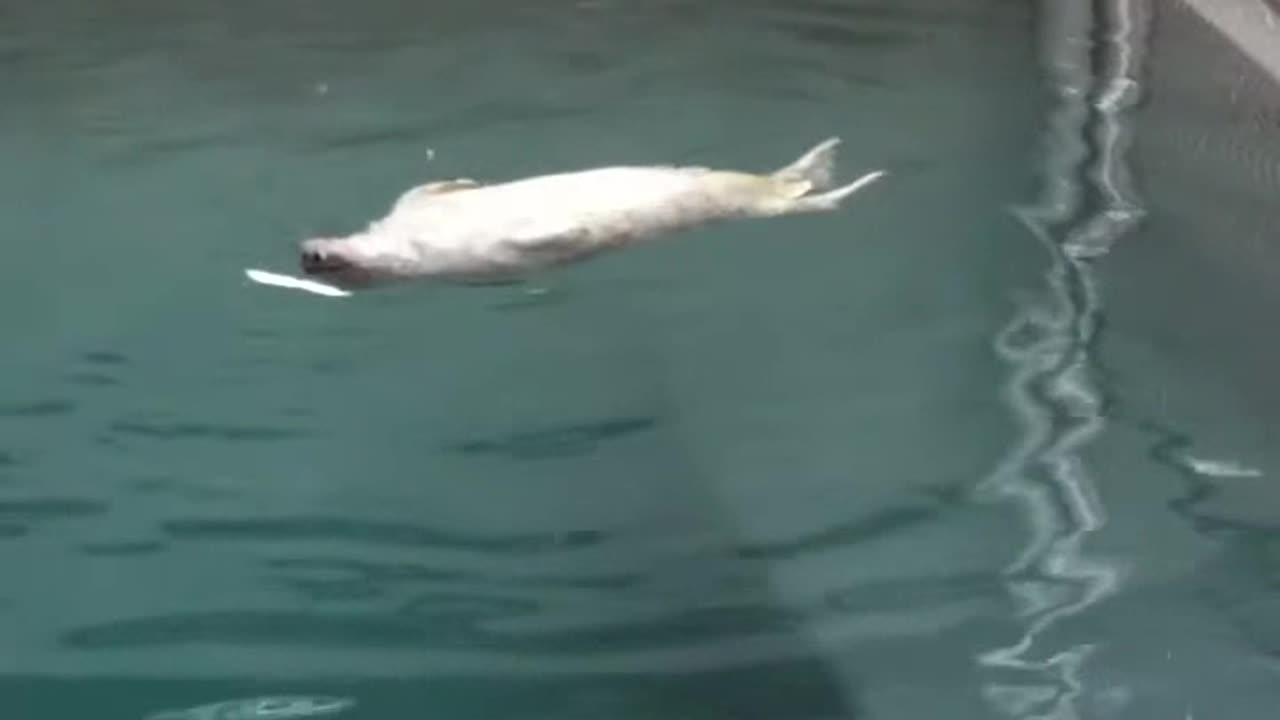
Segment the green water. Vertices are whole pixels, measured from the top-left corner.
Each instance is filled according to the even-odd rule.
[[[1189,471],[1187,452],[1263,468],[1275,436],[1257,372],[1224,385],[1218,358],[1172,341],[1221,324],[1185,292],[1197,241],[1172,170],[1141,178],[1144,219],[1095,264],[1071,263],[1061,243],[1098,211],[1098,192],[1049,212],[1055,152],[1072,157],[1061,176],[1087,187],[1091,136],[1056,115],[1075,106],[1042,47],[1052,32],[1068,33],[1032,3],[990,0],[550,2],[180,4],[57,0],[0,5],[0,227],[7,250],[0,293],[0,713],[18,720],[124,720],[220,702],[234,703],[183,717],[251,720],[245,700],[276,695],[347,697],[356,704],[337,717],[372,720],[1114,717],[1270,717],[1275,704],[1274,520],[1265,479]],[[401,287],[339,301],[247,284],[245,266],[294,271],[297,240],[362,227],[411,184],[456,176],[497,179],[607,164],[684,162],[748,169],[774,169],[830,134],[842,135],[842,178],[885,167],[891,176],[838,213],[705,228],[562,272],[550,297],[532,302],[514,289]],[[1224,303],[1259,307],[1238,274],[1207,279]]]

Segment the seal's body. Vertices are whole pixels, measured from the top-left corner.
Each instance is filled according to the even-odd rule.
[[[411,189],[398,199],[389,213],[363,231],[346,237],[309,239],[301,244],[301,262],[304,272],[344,285],[361,286],[400,279],[431,278],[468,283],[510,283],[546,267],[583,260],[603,251],[713,221],[835,210],[847,196],[884,174],[876,171],[844,187],[830,189],[837,138],[830,138],[782,170],[766,175],[692,167],[611,167],[535,177],[486,186],[464,179],[436,182]]]

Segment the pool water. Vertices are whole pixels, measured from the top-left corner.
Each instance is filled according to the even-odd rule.
[[[1268,482],[1277,424],[1261,361],[1232,364],[1195,339],[1250,353],[1221,319],[1259,310],[1240,264],[1206,263],[1206,179],[1174,159],[1228,136],[1238,118],[1193,116],[1185,97],[1158,94],[1160,59],[1144,15],[1089,16],[1084,6],[999,0],[704,0],[396,3],[283,0],[268,4],[53,1],[0,7],[0,218],[7,249],[0,299],[0,571],[0,692],[6,717],[193,720],[301,717],[473,719],[1270,717],[1276,701],[1275,542],[1280,523]],[[689,163],[754,170],[778,168],[830,134],[842,136],[840,177],[890,172],[838,213],[711,226],[556,272],[549,293],[412,284],[336,300],[250,284],[244,267],[294,272],[298,239],[359,229],[412,184],[455,177],[495,180],[608,164]]]

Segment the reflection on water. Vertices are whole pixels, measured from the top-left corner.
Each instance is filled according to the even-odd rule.
[[[179,710],[162,711],[147,716],[144,720],[290,720],[298,718],[336,715],[352,708],[357,704],[349,698],[279,696],[226,701]]]
[[[1005,573],[1028,629],[1016,644],[983,653],[979,659],[985,667],[1023,672],[1027,677],[988,685],[989,697],[1012,717],[1076,718],[1081,716],[1082,667],[1098,644],[1086,641],[1070,646],[1049,646],[1041,637],[1115,593],[1124,574],[1120,563],[1088,553],[1084,543],[1107,523],[1094,472],[1082,454],[1106,427],[1108,400],[1095,353],[1103,323],[1103,301],[1091,263],[1102,257],[1142,218],[1141,202],[1131,185],[1125,155],[1132,122],[1127,116],[1141,88],[1141,62],[1148,14],[1145,0],[1117,0],[1096,5],[1044,3],[1041,16],[1043,61],[1056,104],[1051,116],[1045,161],[1045,192],[1038,202],[1016,213],[1052,257],[1045,300],[1023,306],[997,341],[997,350],[1015,369],[1006,397],[1023,427],[1023,439],[988,482],[988,490],[1017,499],[1024,507],[1034,537]]]

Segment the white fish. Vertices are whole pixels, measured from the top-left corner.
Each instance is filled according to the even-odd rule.
[[[466,179],[437,181],[408,190],[395,202],[389,212],[363,230],[344,237],[307,239],[300,244],[300,264],[306,276],[321,277],[343,288],[360,288],[398,280],[429,279],[475,284],[520,282],[542,269],[587,259],[602,252],[713,221],[836,211],[850,195],[885,175],[875,170],[840,188],[833,185],[833,169],[839,139],[830,137],[787,166],[766,174],[683,166],[609,167],[534,177],[489,185]]]
[[[261,284],[302,290],[325,296],[337,297],[350,296],[350,292],[337,287],[309,279],[290,276],[257,269],[246,269],[245,274],[251,279]]]

